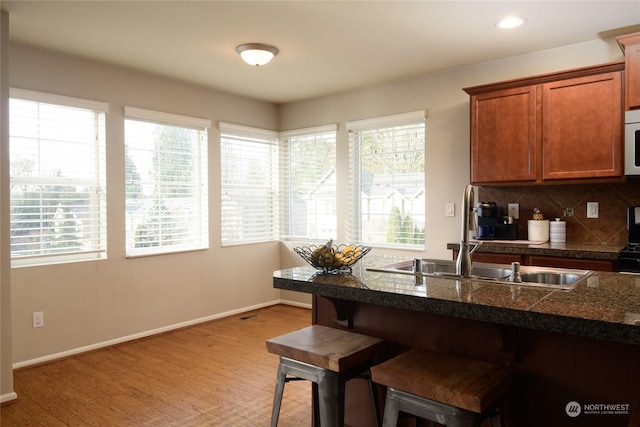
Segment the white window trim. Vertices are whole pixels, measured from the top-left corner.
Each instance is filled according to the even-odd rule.
[[[104,198],[101,203],[103,207],[101,214],[104,219],[103,228],[100,239],[102,247],[97,250],[66,254],[44,254],[14,258],[11,259],[11,267],[15,268],[80,262],[102,260],[107,258],[107,223],[106,219],[107,213],[106,203],[107,199],[106,194],[106,174],[102,176],[100,188]],[[99,113],[109,114],[109,104],[106,102],[98,101],[18,88],[9,87],[9,98],[80,109],[89,110]],[[101,152],[102,159],[105,163],[100,168],[104,171],[106,167],[106,117],[105,120],[105,137]],[[35,260],[41,260],[42,262],[32,262]]]
[[[207,131],[211,126],[211,120],[188,116],[128,106],[124,106],[123,111],[125,119],[137,120],[160,124],[168,126],[185,127],[201,131]],[[155,248],[128,248],[125,242],[126,259],[133,259],[143,257],[199,251],[209,249],[209,230],[210,226],[209,215],[209,191],[204,195],[205,199],[206,212],[200,222],[203,229],[202,244],[197,247],[189,245],[177,245],[165,247],[168,250],[159,250]],[[204,158],[200,158],[201,163],[203,160],[206,164],[207,175],[204,177],[208,190],[210,187],[208,181],[208,172],[210,168],[208,154]],[[208,141],[208,134],[207,140],[202,142],[207,153],[209,152]]]
[[[109,108],[109,104],[105,102],[76,98],[61,95],[16,88],[11,87],[10,90],[10,98],[14,98],[19,99],[36,102],[52,104],[81,109],[94,110],[99,112],[108,113]]]
[[[260,140],[269,140],[272,142],[263,142],[278,148],[278,132],[264,129],[224,122],[220,121],[217,126],[220,132],[220,144],[222,144],[222,134],[228,134],[231,136],[239,136],[249,138],[254,138]],[[256,239],[248,241],[240,241],[236,240],[228,241],[220,241],[220,247],[227,247],[265,243],[279,240],[279,214],[278,210],[279,206],[277,200],[273,200],[274,208],[273,215],[270,219],[273,231],[272,238]],[[220,210],[220,231],[222,240],[222,213]],[[278,184],[276,180],[275,186],[277,190]],[[224,161],[221,155],[220,162]],[[222,166],[219,173],[222,174]],[[277,173],[275,179],[278,180]]]
[[[287,138],[312,134],[316,134],[334,132],[338,131],[338,124],[331,124],[329,125],[324,125],[306,128],[302,128],[298,129],[279,132],[278,137],[281,138]]]
[[[277,140],[278,136],[278,132],[265,129],[256,128],[247,126],[234,124],[225,122],[219,122],[219,129],[221,133],[234,133],[241,134],[245,136],[254,136],[260,138],[269,138]]]
[[[349,175],[350,187],[349,191],[350,197],[347,219],[347,227],[346,232],[350,242],[368,243],[375,247],[386,248],[393,248],[407,250],[423,250],[426,245],[426,235],[424,243],[420,245],[390,244],[362,242],[361,217],[362,212],[361,201],[359,196],[360,182],[360,173],[354,174],[354,168],[360,168],[360,147],[352,146],[351,137],[349,139],[349,152],[351,157],[349,160]],[[346,130],[350,133],[357,132],[386,127],[406,126],[414,123],[425,122],[425,133],[426,131],[426,110],[415,111],[346,122]],[[425,151],[427,141],[425,135]],[[426,184],[426,169],[425,171],[425,186]]]
[[[281,188],[280,213],[281,217],[280,232],[280,239],[284,241],[293,241],[320,242],[324,243],[327,239],[316,237],[292,235],[288,231],[289,226],[288,221],[284,219],[290,217],[290,211],[291,207],[289,201],[290,181],[287,177],[283,177],[281,169],[279,187]],[[337,146],[337,133],[339,128],[338,124],[330,124],[284,131],[279,133],[279,147],[282,147],[283,143],[282,140],[305,136],[330,133],[334,132]],[[289,154],[280,152],[279,155],[282,163],[290,163]],[[286,227],[282,221],[287,221]],[[283,160],[283,156],[287,156],[287,159]],[[287,233],[282,233],[287,228]],[[285,145],[289,146],[289,140]]]
[[[207,119],[198,118],[176,114],[144,109],[136,107],[124,106],[124,117],[129,118],[143,120],[158,123],[162,123],[168,125],[188,127],[198,129],[207,129],[211,127],[211,121]]]
[[[349,131],[357,131],[385,127],[398,126],[427,119],[426,118],[425,110],[419,110],[417,111],[384,116],[380,117],[346,122],[346,129]]]

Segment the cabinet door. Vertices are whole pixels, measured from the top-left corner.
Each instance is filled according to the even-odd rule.
[[[485,263],[500,264],[505,264],[509,265],[513,262],[518,262],[524,265],[524,258],[522,255],[512,254],[490,253],[479,252],[475,252],[472,256],[472,260],[475,262]],[[453,250],[453,260],[456,260],[459,252],[458,250]]]
[[[640,32],[621,36],[616,38],[625,55],[625,110],[635,109],[640,108]]]
[[[564,258],[532,255],[531,255],[528,256],[526,261],[528,265],[532,265],[539,266],[557,268],[580,269],[586,270],[605,271],[612,272],[616,270],[615,265],[615,261],[582,259]]]
[[[625,53],[625,76],[626,88],[625,109],[636,109],[640,108],[640,43],[626,47]]]
[[[604,74],[565,80],[542,85],[543,95],[543,167],[542,176],[544,180],[583,178],[614,177],[622,177],[622,85],[621,72],[613,72]]]
[[[473,183],[507,182],[520,181],[535,181],[536,177],[536,86],[528,86],[523,88],[510,89],[475,95],[471,97],[471,178]]]
[[[519,255],[511,254],[484,253],[477,252],[472,255],[472,260],[476,262],[492,263],[499,264],[505,264],[509,265],[513,262],[518,262],[523,265],[523,256]]]

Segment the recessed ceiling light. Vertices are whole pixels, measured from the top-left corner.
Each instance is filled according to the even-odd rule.
[[[503,29],[510,29],[518,27],[526,23],[526,18],[516,17],[517,16],[512,16],[503,19],[495,24],[496,27]]]

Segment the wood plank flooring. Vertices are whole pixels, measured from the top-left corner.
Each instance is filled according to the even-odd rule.
[[[19,398],[0,407],[0,424],[4,427],[14,426],[45,427],[68,426],[199,426],[262,427],[269,426],[278,358],[266,351],[265,339],[311,325],[311,310],[283,305],[277,305],[242,314],[106,348],[42,365],[15,371],[13,386]],[[305,381],[289,382],[285,388],[279,427],[311,426],[311,384]]]

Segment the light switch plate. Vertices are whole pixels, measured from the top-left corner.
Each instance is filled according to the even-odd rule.
[[[508,206],[508,216],[512,217],[515,219],[519,219],[519,204],[517,203],[509,203]]]
[[[598,218],[599,216],[599,203],[597,202],[587,202],[587,218]]]
[[[455,215],[455,203],[447,203],[446,205],[445,212],[445,216],[450,217],[454,217]]]

